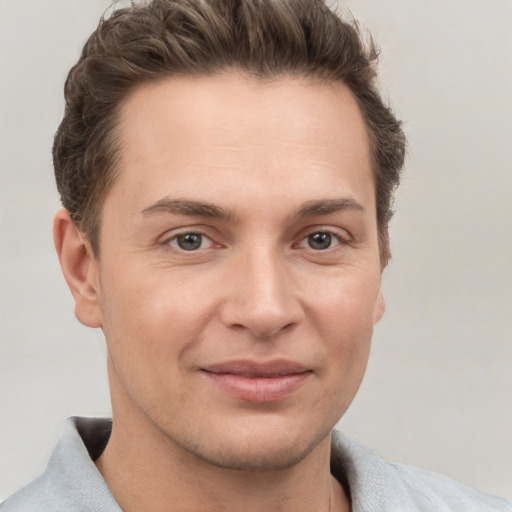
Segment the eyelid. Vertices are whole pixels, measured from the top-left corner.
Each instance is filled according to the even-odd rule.
[[[325,226],[320,225],[316,226],[308,227],[307,230],[303,230],[299,237],[297,242],[293,245],[297,246],[304,241],[310,236],[317,233],[327,233],[331,235],[336,238],[339,242],[339,244],[346,244],[350,243],[353,239],[349,232],[341,228],[336,228]]]
[[[321,253],[322,252],[326,252],[331,251],[337,248],[339,246],[344,244],[340,237],[333,233],[325,231],[319,232],[314,232],[307,235],[301,239],[297,245],[297,247],[302,248],[308,249],[308,250]],[[317,234],[318,233],[326,233],[333,237],[332,238],[333,243],[331,246],[324,249],[316,249],[308,245],[308,240],[311,235]]]
[[[215,244],[210,238],[203,234],[194,232],[186,233],[176,235],[168,240],[167,245],[169,245],[181,252],[191,253],[196,251],[208,249],[215,245]],[[196,249],[186,250],[179,246],[178,239],[189,234],[193,234],[201,237],[201,245]]]
[[[170,246],[172,241],[177,239],[178,237],[183,236],[189,234],[193,234],[198,235],[210,241],[212,246],[219,245],[210,234],[206,234],[208,230],[203,227],[195,226],[185,226],[183,227],[170,230],[160,237],[159,244],[166,246]],[[183,250],[173,245],[171,246],[181,251]]]

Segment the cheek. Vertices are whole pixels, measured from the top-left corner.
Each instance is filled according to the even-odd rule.
[[[184,401],[189,389],[187,378],[188,372],[183,370],[190,366],[191,355],[200,341],[210,309],[192,296],[185,294],[176,294],[168,284],[162,280],[149,279],[133,287],[133,281],[129,285],[123,280],[111,281],[103,288],[104,330],[108,351],[111,385],[112,389],[117,389],[117,404],[126,395],[143,410],[151,411],[156,410],[172,396],[173,407],[179,408],[184,406]]]
[[[137,373],[141,371],[154,371],[158,374],[164,360],[168,365],[178,361],[198,340],[206,322],[211,315],[212,307],[207,301],[207,293],[200,296],[192,290],[175,282],[159,278],[157,274],[153,277],[142,276],[138,279],[133,271],[129,280],[115,273],[110,273],[108,282],[103,283],[101,301],[104,330],[110,354],[116,361],[130,367],[129,370]]]
[[[331,281],[329,286],[318,290],[311,296],[315,298],[310,307],[309,316],[312,326],[320,335],[324,343],[326,362],[324,366],[327,378],[331,383],[332,393],[351,399],[357,390],[364,375],[369,355],[373,331],[375,307],[379,298],[380,280],[379,276],[371,273],[361,273],[357,276],[356,271]]]
[[[372,332],[372,327],[374,323],[375,312],[380,296],[380,274],[372,269],[350,267],[338,270],[330,276],[318,276],[310,281],[307,293],[311,315],[318,323],[317,328],[322,329],[329,329],[343,337],[350,332],[357,338],[359,333],[364,336]],[[352,338],[348,337],[347,342]]]
[[[327,305],[323,317],[324,327],[321,335],[324,339],[326,363],[323,367],[322,376],[325,385],[317,406],[317,413],[328,410],[333,424],[338,422],[345,413],[355,397],[365,374],[370,352],[373,329],[372,315],[369,306],[359,300],[353,300],[342,293],[338,301],[333,301]]]

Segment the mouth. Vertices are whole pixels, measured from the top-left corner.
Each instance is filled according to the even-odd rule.
[[[262,363],[247,361],[235,361],[213,365],[200,369],[221,391],[242,401],[258,403],[275,402],[289,397],[300,389],[312,375],[312,370],[294,362],[281,360]]]

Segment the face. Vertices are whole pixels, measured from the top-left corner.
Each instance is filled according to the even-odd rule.
[[[114,419],[123,423],[144,417],[148,430],[157,428],[174,446],[217,466],[248,469],[287,467],[297,462],[325,440],[356,394],[366,367],[373,326],[382,313],[374,185],[367,133],[355,101],[343,85],[317,85],[291,78],[260,82],[234,73],[215,77],[174,78],[141,87],[132,93],[122,110],[119,129],[122,152],[120,173],[106,200],[102,214],[99,259],[92,261],[90,271],[97,295],[95,323],[103,328],[107,342]]]

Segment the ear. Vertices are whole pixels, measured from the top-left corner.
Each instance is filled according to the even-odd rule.
[[[379,290],[379,294],[377,300],[375,304],[373,315],[373,325],[377,324],[382,317],[385,311],[385,300],[384,298],[381,290]]]
[[[53,228],[54,242],[64,276],[75,301],[75,314],[78,320],[86,326],[95,328],[102,327],[101,310],[99,304],[99,295],[98,262],[94,255],[89,243],[72,221],[67,210],[61,209],[55,215]]]

